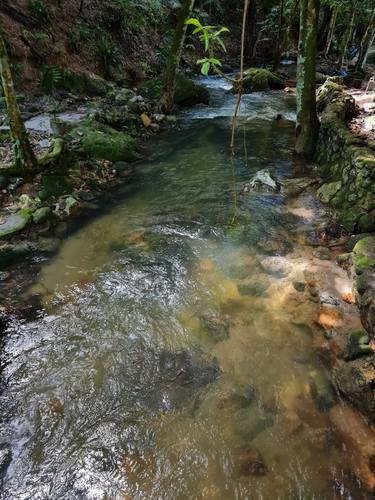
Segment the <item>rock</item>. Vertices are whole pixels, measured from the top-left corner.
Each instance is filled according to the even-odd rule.
[[[375,396],[374,392],[375,382],[375,355],[372,354],[343,364],[335,369],[333,375],[335,383],[341,394],[373,422],[375,421]]]
[[[343,405],[337,405],[330,411],[329,415],[334,431],[344,445],[343,449],[353,471],[360,480],[365,486],[367,490],[373,493],[375,492],[375,470],[374,466],[375,448],[375,435],[373,431],[361,416],[351,408]]]
[[[340,190],[342,186],[342,185],[341,181],[335,181],[337,182],[326,183],[324,184],[318,189],[317,194],[319,199],[324,203],[329,203]]]
[[[297,281],[293,282],[293,287],[294,287],[296,291],[301,292],[301,293],[305,291],[306,287],[306,283],[302,282],[298,282]]]
[[[125,161],[131,161],[136,158],[135,139],[127,133],[120,132],[106,125],[97,122],[93,120],[86,120],[73,129],[68,136],[75,145],[77,153],[86,158],[102,160],[107,160],[112,162]]]
[[[46,221],[51,219],[53,215],[52,211],[50,207],[42,207],[38,209],[32,214],[32,219],[35,224],[40,224]]]
[[[158,123],[160,123],[164,121],[166,117],[166,115],[162,114],[154,114],[153,116],[153,120]]]
[[[123,161],[119,161],[119,162],[114,163],[112,167],[116,172],[116,173],[122,177],[122,176],[126,176],[129,172],[130,174],[130,166],[128,163]]]
[[[77,195],[80,200],[88,202],[94,200],[95,198],[94,194],[90,191],[85,190],[83,191],[79,191],[77,194]]]
[[[375,236],[369,236],[362,239],[357,242],[353,249],[353,264],[356,272],[359,273],[369,268],[375,268]]]
[[[321,87],[318,88],[317,93],[317,107],[319,112],[323,111],[327,106],[329,104],[335,99],[339,97],[343,94],[343,86],[337,83],[330,78],[328,78]]]
[[[286,85],[282,78],[281,78],[267,69],[259,68],[249,68],[245,73],[244,79],[242,83],[243,93],[247,94],[253,92],[271,89],[274,90],[280,90],[284,89]],[[237,92],[238,90],[235,86],[232,92]]]
[[[3,175],[0,175],[0,189],[4,189],[8,186],[10,181],[9,178]]]
[[[280,182],[283,191],[285,191],[288,196],[293,197],[297,196],[308,189],[308,188],[317,184],[317,179],[305,178],[295,178],[293,179],[287,179]]]
[[[268,255],[283,256],[292,251],[292,245],[288,241],[280,239],[275,238],[271,239],[262,239],[258,240],[257,245],[258,248]]]
[[[134,97],[135,94],[134,93],[131,89],[126,88],[122,88],[119,92],[117,92],[114,98],[117,103],[122,104],[126,104],[130,99]]]
[[[309,380],[310,390],[311,396],[317,407],[321,411],[328,411],[336,402],[336,396],[332,385],[330,381],[325,374],[321,371],[312,371],[309,376]]]
[[[166,116],[166,121],[170,124],[175,124],[177,122],[177,118],[176,115],[170,115]]]
[[[19,198],[19,200],[20,208],[24,210],[35,210],[40,202],[41,201],[37,198],[30,197],[28,194],[22,194]]]
[[[242,190],[243,193],[246,193],[252,191],[280,192],[280,186],[277,181],[273,178],[268,170],[264,169],[257,172],[248,183],[245,184]]]
[[[71,196],[69,196],[69,197],[65,199],[64,208],[64,212],[69,216],[71,215],[78,210],[79,206],[80,205],[78,200]]]
[[[15,234],[23,230],[27,225],[30,219],[30,215],[27,213],[21,211],[21,212],[13,214],[0,216],[0,238],[4,238],[11,235]]]
[[[142,113],[140,116],[142,122],[145,128],[146,128],[150,127],[151,123],[152,123],[150,118],[149,117],[146,113]]]
[[[48,91],[55,90],[63,90],[75,94],[80,94],[86,96],[100,96],[104,97],[107,93],[108,87],[108,83],[104,80],[98,77],[84,73],[74,72],[65,68],[57,68],[55,65],[53,68],[55,72],[59,70],[59,78],[53,78],[53,88],[51,88],[51,78],[48,78],[48,73],[46,70],[43,77],[42,86]]]
[[[328,330],[337,327],[341,326],[343,324],[343,320],[341,315],[336,309],[329,307],[321,307],[319,314],[318,320],[318,324],[324,328]]]
[[[35,242],[34,246],[36,251],[37,251],[45,253],[54,253],[59,249],[61,242],[62,241],[58,238],[54,237],[41,237]]]
[[[240,284],[238,287],[239,293],[244,296],[249,296],[260,297],[265,295],[268,287],[268,284],[267,284],[263,282],[256,282],[254,283],[244,284]]]
[[[174,100],[175,104],[182,106],[191,106],[197,104],[209,104],[210,95],[208,90],[182,74],[178,74],[176,81],[176,86]],[[157,100],[160,100],[163,84],[162,79],[155,79],[142,83],[139,87],[140,92],[146,97]]]
[[[243,476],[263,476],[267,474],[268,470],[260,453],[257,449],[248,444],[246,444],[233,449],[233,456],[234,466],[238,475]]]
[[[256,391],[251,385],[240,390],[233,391],[228,394],[224,396],[219,400],[217,405],[218,409],[228,409],[232,411],[248,407],[252,403],[253,403],[256,396]]]
[[[245,441],[252,441],[256,436],[269,427],[273,425],[274,418],[272,413],[260,407],[256,404],[254,404],[249,407],[239,410],[236,415],[234,420],[235,430],[238,435]]]
[[[358,225],[359,231],[364,233],[369,232],[374,232],[375,230],[375,210],[373,210],[369,213],[361,214],[363,215],[359,218]]]
[[[17,261],[31,253],[32,249],[31,245],[27,243],[7,243],[0,246],[0,268],[3,269],[9,265]]]
[[[350,334],[348,343],[346,347],[344,356],[346,361],[357,359],[365,355],[374,353],[370,345],[370,339],[368,335],[364,332],[360,331],[355,331]]]
[[[51,198],[56,198],[62,195],[70,193],[72,189],[72,185],[70,181],[64,176],[60,175],[43,175],[41,182],[41,188],[38,193],[40,199],[45,200]]]
[[[325,247],[319,247],[313,251],[313,255],[320,260],[330,260],[331,258],[331,253],[329,248]]]
[[[340,265],[350,264],[352,255],[351,253],[345,253],[336,256],[336,262]]]
[[[221,341],[226,340],[229,336],[229,331],[230,325],[229,316],[220,314],[209,313],[205,313],[200,317],[200,321],[202,326],[209,334],[211,338],[215,341]]]

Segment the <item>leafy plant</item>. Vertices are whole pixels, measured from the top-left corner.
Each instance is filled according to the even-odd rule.
[[[62,68],[55,66],[45,66],[43,69],[41,85],[47,91],[51,92],[55,90],[61,86],[64,80],[64,71]]]
[[[52,18],[52,14],[49,8],[43,0],[29,0],[28,5],[30,11],[34,17],[38,19],[41,23],[48,24],[51,22]]]
[[[225,27],[218,28],[217,26],[204,26],[197,18],[191,18],[186,21],[187,25],[195,26],[192,35],[199,34],[199,40],[203,43],[205,51],[209,56],[196,61],[201,67],[201,73],[207,76],[210,70],[218,71],[221,63],[218,59],[214,57],[214,49],[219,48],[224,52],[226,52],[226,48],[221,36],[224,33],[229,32],[229,29]]]
[[[98,39],[96,47],[100,65],[106,76],[110,76],[114,66],[115,66],[119,59],[120,53],[118,47],[110,41],[108,37],[104,34]]]

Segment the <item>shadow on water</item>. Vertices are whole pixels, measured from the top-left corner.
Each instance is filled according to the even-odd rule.
[[[96,217],[75,229],[52,260],[44,264],[25,298],[37,298],[44,310],[37,318],[14,318],[8,329],[2,356],[3,374],[1,447],[3,498],[91,498],[213,498],[350,498],[362,491],[348,478],[346,456],[333,433],[328,410],[336,403],[334,394],[317,404],[310,391],[311,379],[324,372],[314,353],[316,301],[292,287],[314,263],[311,248],[304,243],[303,236],[316,230],[328,217],[311,194],[305,193],[296,205],[290,205],[282,193],[241,195],[241,186],[256,170],[267,168],[281,180],[295,176],[293,160],[293,108],[289,97],[277,92],[256,94],[245,98],[246,110],[240,120],[240,139],[246,129],[248,161],[243,158],[243,143],[238,139],[239,151],[234,160],[237,215],[233,225],[233,181],[227,144],[234,100],[220,80],[207,79],[213,95],[213,106],[188,111],[182,129],[149,145],[149,159],[138,166],[134,177]],[[275,113],[283,113],[283,120],[273,120]]]

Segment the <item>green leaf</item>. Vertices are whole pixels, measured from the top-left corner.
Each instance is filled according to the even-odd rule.
[[[210,63],[207,61],[202,65],[201,69],[201,73],[206,76],[208,76],[209,71],[210,67]]]
[[[203,29],[203,27],[201,23],[200,23],[198,19],[194,18],[190,18],[184,23],[187,25],[192,25],[197,27],[195,28]]]

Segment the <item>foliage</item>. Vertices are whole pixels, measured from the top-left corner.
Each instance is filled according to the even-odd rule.
[[[55,90],[60,87],[63,82],[65,77],[63,69],[56,66],[45,66],[43,69],[41,82],[42,86],[46,91],[51,92]]]
[[[33,16],[39,20],[42,24],[48,24],[51,22],[52,18],[52,14],[50,9],[46,3],[42,0],[29,0],[28,5],[29,9]]]
[[[197,62],[201,67],[201,73],[208,76],[210,69],[217,70],[221,63],[218,59],[214,57],[214,50],[218,48],[225,52],[226,52],[226,48],[221,36],[224,33],[229,32],[229,29],[225,27],[218,28],[217,26],[203,26],[199,20],[195,18],[191,18],[186,21],[187,25],[195,26],[192,35],[199,34],[199,40],[203,43],[205,51],[209,56],[199,60]]]
[[[104,34],[98,39],[96,47],[100,65],[102,69],[106,76],[110,76],[114,67],[119,59],[120,53],[118,48],[115,44],[111,42],[107,35]]]

